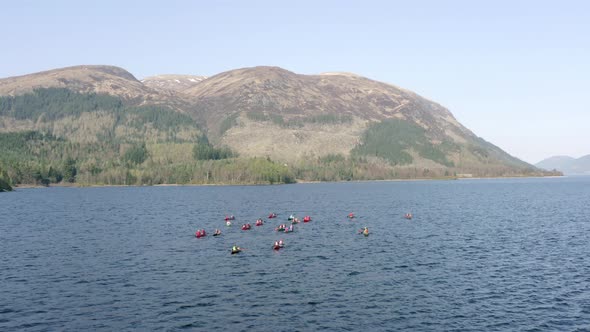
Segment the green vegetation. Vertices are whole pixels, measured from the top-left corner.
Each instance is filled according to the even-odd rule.
[[[333,124],[352,123],[352,116],[347,114],[342,115],[338,114],[319,114],[308,117],[304,118],[304,122],[310,123],[327,124]]]
[[[5,179],[1,178],[0,179],[0,192],[12,191],[12,187],[10,185]]]
[[[156,129],[163,130],[173,130],[189,123],[194,123],[194,120],[189,115],[169,110],[163,107],[153,106],[143,106],[139,107],[132,107],[125,110],[125,116],[130,118],[130,125],[136,128],[142,128],[147,123],[151,123]]]
[[[85,112],[91,112],[102,110],[120,109],[124,106],[119,99],[108,95],[88,94],[81,94],[73,92],[67,89],[53,88],[37,89],[31,93],[12,97],[9,96],[0,98],[0,115],[9,116],[20,120],[29,119],[35,121],[42,115],[45,121],[49,121],[59,119],[68,116],[74,116],[79,115]]]
[[[222,123],[221,121],[219,132],[220,132],[220,136],[224,134],[227,130],[231,129],[233,126],[237,125],[237,118],[239,114],[240,113],[235,113],[223,119]]]
[[[8,180],[8,176],[5,171],[1,168],[0,169],[0,192],[12,191],[12,188]]]
[[[415,179],[436,178],[445,179],[454,178],[456,173],[444,167],[433,169],[425,167],[414,167],[394,165],[382,159],[371,157],[364,157],[352,156],[348,157],[338,154],[314,158],[310,158],[300,161],[294,168],[294,175],[299,179],[310,181],[351,181],[374,180],[403,179]]]
[[[288,126],[285,122],[282,116],[277,114],[270,114],[269,117],[270,120],[273,124],[278,125],[282,127],[288,127]]]
[[[199,184],[225,183],[230,184],[289,183],[294,181],[294,177],[286,167],[266,159],[241,159],[227,147],[214,147],[190,116],[159,106],[135,106],[126,104],[115,97],[95,94],[80,94],[64,89],[38,89],[29,94],[13,97],[0,97],[0,117],[22,121],[23,125],[36,129],[17,132],[0,132],[0,186],[7,191],[11,184],[45,185],[64,183],[83,185],[106,185]],[[235,120],[237,115],[225,120],[229,127]]]
[[[423,158],[432,160],[440,164],[451,167],[454,166],[452,162],[446,159],[446,152],[456,148],[454,143],[446,142],[436,145],[430,142],[426,135],[426,131],[421,127],[411,122],[398,119],[389,119],[381,122],[372,124],[366,131],[363,136],[361,144],[352,150],[352,155],[357,157],[364,156],[372,156],[382,158],[388,161],[394,165],[406,165],[412,163],[413,158],[408,151],[412,150],[418,153]]]
[[[145,142],[142,143],[137,145],[133,146],[126,151],[123,156],[123,160],[131,164],[138,165],[143,163],[147,158],[149,154],[147,150]]]
[[[307,123],[316,124],[324,124],[331,125],[347,123],[351,123],[353,119],[351,115],[343,114],[345,115],[335,114],[320,114],[303,117],[298,117],[285,120],[281,115],[275,114],[268,114],[261,112],[249,112],[245,114],[249,120],[260,122],[265,122],[269,121],[284,128],[295,128],[303,126]]]
[[[55,166],[47,165],[46,160],[54,157],[56,150],[65,150],[64,141],[56,138],[52,136],[33,131],[15,133],[0,133],[0,167],[3,171],[3,177],[5,181],[15,184],[19,184],[24,183],[29,184],[46,185],[50,182],[49,177],[51,169],[51,175],[55,179],[61,180],[66,167],[63,162],[55,162]]]
[[[220,148],[216,148],[209,143],[206,139],[200,139],[193,149],[193,155],[196,160],[215,160],[226,159],[238,156],[234,153],[229,148],[225,147]]]
[[[247,112],[246,115],[247,118],[253,121],[260,122],[268,121],[269,119],[269,118],[265,113],[261,112]]]

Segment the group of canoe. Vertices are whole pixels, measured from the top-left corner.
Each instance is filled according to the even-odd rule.
[[[286,224],[282,224],[275,228],[276,231],[288,233],[295,231],[293,225],[300,222],[298,218],[293,215],[291,215],[286,219],[292,223],[288,228]],[[274,242],[273,247],[274,250],[279,250],[284,247],[284,243],[282,239]],[[204,229],[196,230],[195,236],[198,238],[205,237],[207,234]],[[231,226],[231,221],[235,220],[235,216],[231,215],[224,218],[227,226]],[[369,236],[369,231],[368,227],[364,227],[357,232],[367,237]],[[236,254],[244,250],[236,245],[233,245],[231,252],[232,254]],[[255,226],[260,226],[264,225],[264,220],[258,218],[255,223]],[[241,230],[250,230],[252,226],[248,223],[242,225]],[[406,213],[404,216],[405,219],[411,220],[413,217],[411,213]],[[347,215],[348,220],[356,218],[355,214],[352,212]],[[302,219],[304,223],[306,223],[312,220],[310,216],[306,216]],[[268,216],[269,219],[277,218],[277,213],[270,213]],[[213,236],[221,235],[221,230],[216,229]]]
[[[293,224],[299,223],[299,219],[293,215],[288,216],[288,221],[291,221],[291,225],[288,227],[284,224],[278,226],[275,230],[280,231],[287,233],[293,232],[294,230]],[[273,247],[274,250],[279,250],[284,247],[284,242],[282,239],[274,242]],[[204,229],[200,229],[196,231],[195,236],[198,238],[205,237],[207,234]],[[227,226],[231,226],[231,221],[235,220],[235,216],[229,215],[230,216],[225,216],[224,220]],[[236,254],[240,252],[244,249],[234,245],[231,250],[231,254]],[[241,230],[250,230],[251,228],[250,222],[242,225]],[[255,226],[260,226],[264,225],[264,221],[260,218],[255,221]],[[273,212],[268,215],[269,220],[277,217],[277,214]],[[303,222],[309,222],[312,220],[310,216],[306,216],[303,218]],[[213,236],[221,235],[221,230],[216,229]]]

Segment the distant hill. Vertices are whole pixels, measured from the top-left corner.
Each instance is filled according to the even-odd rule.
[[[571,175],[590,174],[590,155],[586,155],[577,159],[569,156],[554,156],[543,160],[536,164],[535,166],[542,169],[549,170],[557,170],[562,172],[567,175]]]
[[[65,181],[93,184],[221,183],[262,183],[291,182],[293,178],[322,181],[471,176],[518,176],[550,174],[520,160],[481,138],[459,123],[446,108],[405,89],[348,73],[330,73],[315,75],[300,75],[278,67],[257,67],[232,70],[209,77],[186,75],[157,75],[140,81],[124,69],[110,66],[77,66],[0,79],[0,164],[11,183],[49,183]]]

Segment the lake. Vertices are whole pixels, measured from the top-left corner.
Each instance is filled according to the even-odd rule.
[[[275,186],[131,187],[19,189],[15,192],[0,194],[0,331],[162,330],[305,331],[376,331],[399,330],[426,331],[586,331],[590,330],[590,177],[558,178],[296,184]],[[313,217],[312,222],[296,224],[294,233],[278,233],[273,229],[291,214]],[[274,240],[283,239],[286,247],[277,252],[272,249]],[[205,228],[210,235],[198,239],[193,235],[198,228]],[[225,227],[224,215],[236,215],[232,227]],[[234,243],[246,249],[232,256],[229,251]],[[362,226],[369,227],[370,237],[357,234]],[[262,216],[267,223],[255,228],[254,221]],[[240,224],[251,222],[252,230],[241,231]],[[210,236],[217,227],[224,232],[219,237]],[[271,211],[279,214],[277,219],[265,219]],[[413,213],[412,221],[402,218],[407,211]],[[352,211],[358,217],[351,220],[345,217]]]

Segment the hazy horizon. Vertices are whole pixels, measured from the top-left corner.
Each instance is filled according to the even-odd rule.
[[[404,2],[367,1],[362,3],[334,1],[318,3],[305,1],[294,4],[278,4],[270,1],[195,3],[187,1],[155,2],[106,2],[84,4],[73,1],[40,2],[25,1],[5,4],[5,26],[10,27],[10,32],[2,37],[4,48],[0,55],[0,77],[16,76],[62,67],[87,64],[113,65],[123,67],[138,78],[161,74],[189,74],[209,76],[231,69],[261,65],[278,66],[300,74],[340,71],[350,72],[409,89],[448,108],[458,120],[473,132],[517,157],[533,164],[551,156],[565,155],[577,158],[590,154],[590,133],[587,129],[590,118],[584,98],[590,79],[590,5],[580,1],[553,2],[525,1],[515,3],[505,1],[483,4],[464,1],[436,2],[432,1]]]

